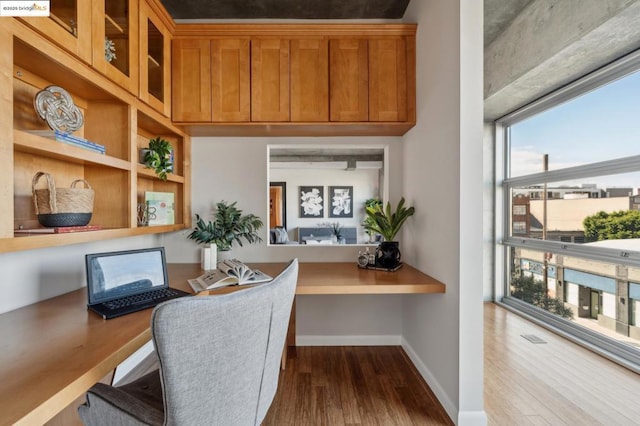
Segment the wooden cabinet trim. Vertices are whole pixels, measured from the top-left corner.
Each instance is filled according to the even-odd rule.
[[[355,37],[384,36],[415,36],[417,29],[417,24],[410,23],[406,24],[286,24],[255,24],[176,24],[174,34],[175,38],[231,37],[247,37],[258,36],[263,37],[267,36],[274,37],[299,37],[303,36],[320,37],[338,36]]]

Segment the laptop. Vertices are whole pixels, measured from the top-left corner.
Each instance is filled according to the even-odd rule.
[[[152,308],[164,301],[192,294],[187,292],[169,287],[164,247],[157,247],[144,249],[98,253],[86,255],[86,268],[88,299],[88,308],[101,316],[105,319],[109,319],[145,309]]]

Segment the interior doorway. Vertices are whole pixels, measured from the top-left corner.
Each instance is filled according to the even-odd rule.
[[[272,229],[276,227],[284,227],[286,230],[286,182],[270,182],[269,193],[269,227]]]

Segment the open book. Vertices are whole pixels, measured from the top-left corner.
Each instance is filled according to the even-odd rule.
[[[274,278],[256,269],[251,269],[246,265],[236,259],[219,262],[217,269],[210,271],[203,275],[197,278],[188,280],[189,284],[196,293],[203,291],[210,290],[225,286],[236,285],[255,284],[269,281]]]

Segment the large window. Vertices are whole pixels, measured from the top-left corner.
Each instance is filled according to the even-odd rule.
[[[638,320],[640,265],[640,94],[640,52],[631,55],[496,122],[498,142],[498,238],[501,249],[497,264],[505,266],[502,280],[503,302],[601,347],[640,369],[640,329]]]

